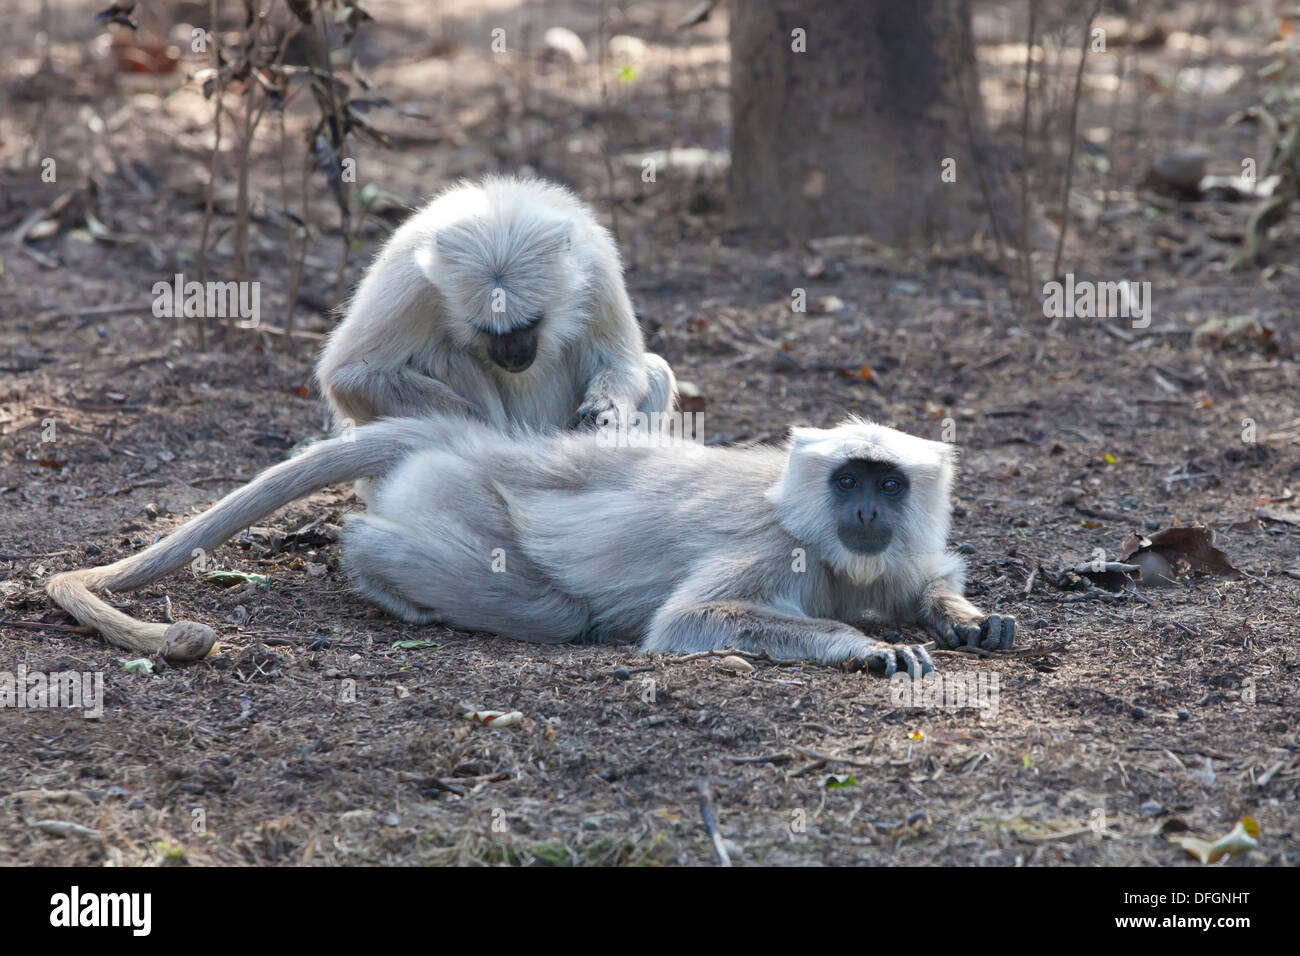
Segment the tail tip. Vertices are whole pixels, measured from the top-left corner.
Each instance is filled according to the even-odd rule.
[[[212,629],[200,623],[191,621],[179,621],[172,624],[165,630],[160,651],[161,656],[168,661],[180,663],[200,660],[212,653],[218,640],[217,635]]]

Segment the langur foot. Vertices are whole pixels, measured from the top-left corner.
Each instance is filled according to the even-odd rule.
[[[935,670],[934,664],[925,649],[919,645],[894,645],[881,642],[862,654],[852,656],[844,662],[843,667],[849,670],[858,670],[869,669],[873,671],[883,672],[885,677],[892,677],[901,665],[909,676],[915,679]]]

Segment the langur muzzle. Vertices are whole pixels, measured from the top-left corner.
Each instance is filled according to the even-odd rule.
[[[489,333],[488,353],[492,361],[504,370],[514,373],[522,372],[531,366],[536,356],[539,338],[539,325],[542,318],[538,317],[531,320],[525,325],[504,333]]]

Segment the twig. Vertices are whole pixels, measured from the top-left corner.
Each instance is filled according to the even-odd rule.
[[[150,303],[129,302],[92,306],[67,306],[55,308],[35,315],[34,321],[44,323],[75,316],[102,315],[114,314],[135,311],[150,311],[151,307]]]
[[[1064,177],[1060,231],[1058,235],[1051,276],[1054,280],[1059,274],[1064,243],[1069,223],[1069,196],[1072,183],[1073,166],[1077,143],[1077,122],[1082,78],[1089,48],[1091,25],[1101,8],[1101,0],[1097,0],[1088,15],[1083,31],[1079,62],[1074,85],[1069,124],[1069,146]]]
[[[699,793],[699,804],[704,826],[709,836],[716,856],[720,866],[728,867],[732,865],[716,823],[716,818],[712,802],[712,795],[707,781],[700,779],[697,784],[697,789]]]
[[[995,657],[1005,657],[1034,658],[1046,656],[1054,653],[1068,651],[1066,641],[1059,641],[1051,644],[1032,647],[1011,648],[998,650],[989,650],[976,646],[965,646],[952,649],[932,649],[927,653],[947,656],[972,655],[984,658]]]
[[[754,757],[733,757],[729,759],[732,764],[741,765],[749,765],[770,763],[776,765],[787,763],[794,759],[793,755],[789,753],[775,753],[777,754],[762,755]]]
[[[213,96],[214,102],[214,144],[209,166],[209,176],[206,188],[205,205],[198,256],[198,280],[201,285],[206,281],[208,237],[214,210],[214,197],[222,130],[221,118],[224,89],[220,51],[220,35],[218,29],[218,0],[210,0],[209,11],[209,39],[212,44],[212,67],[215,73]],[[199,350],[206,351],[207,345],[206,318],[201,310],[197,310],[195,320]]]
[[[1027,29],[1023,108],[1021,126],[1021,253],[1024,259],[1023,267],[1026,297],[1026,306],[1031,306],[1036,300],[1033,279],[1032,253],[1029,224],[1029,136],[1033,50],[1038,11],[1037,0],[1028,0],[1028,25]]]
[[[0,628],[5,626],[38,630],[45,630],[63,633],[72,633],[84,635],[93,635],[98,633],[95,629],[87,627],[51,624],[37,622],[19,621],[5,618],[0,620]]]
[[[779,666],[801,666],[812,662],[807,660],[775,658],[764,652],[755,653],[740,651],[729,646],[722,649],[712,649],[669,658],[665,663],[683,663],[705,658],[716,657],[736,656],[747,660],[764,662]]]
[[[856,760],[851,758],[833,756],[808,748],[797,746],[792,749],[797,753],[824,762],[845,764],[851,766],[866,768],[873,768],[877,765],[867,761]]]

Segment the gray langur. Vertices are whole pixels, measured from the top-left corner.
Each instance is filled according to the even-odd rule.
[[[726,647],[833,664],[856,658],[891,675],[901,662],[914,677],[934,667],[923,648],[883,643],[860,630],[892,621],[926,623],[945,646],[1011,647],[1015,618],[983,613],[963,597],[964,561],[947,547],[954,448],[851,417],[833,429],[795,428],[786,447],[716,448],[685,442],[614,448],[598,434],[519,438],[434,417],[418,424],[428,438],[378,483],[372,508],[348,521],[343,534],[344,565],[361,594],[408,623],[440,623],[538,642],[638,641],[643,652],[692,652]]]
[[[366,272],[341,324],[331,333],[317,366],[317,379],[339,425],[360,425],[382,417],[420,415],[430,411],[467,413],[500,428],[563,428],[634,413],[670,412],[675,394],[675,377],[665,360],[646,350],[623,280],[621,263],[612,238],[577,197],[561,187],[531,178],[491,176],[447,190],[398,227]]]
[[[947,548],[954,449],[854,418],[832,429],[795,428],[786,447],[716,448],[658,437],[639,448],[605,440],[606,432],[511,436],[460,416],[433,416],[388,420],[357,428],[353,441],[325,441],[308,450],[312,478],[281,463],[255,480],[260,501],[285,503],[322,482],[380,475],[369,510],[348,520],[343,535],[344,564],[360,593],[402,620],[486,631],[535,642],[587,640],[638,641],[643,651],[687,652],[728,647],[833,664],[856,658],[891,675],[900,663],[913,675],[933,669],[925,649],[880,642],[861,630],[894,621],[927,624],[944,646],[1010,647],[1015,631],[1014,617],[984,614],[962,596],[965,564]],[[255,518],[235,494],[144,552],[104,568],[58,575],[47,588],[55,602],[117,643],[146,639],[156,649],[170,638],[174,652],[196,628],[212,636],[174,659],[205,654],[216,636],[198,624],[143,624],[101,604],[84,585],[125,589],[149,582]]]

